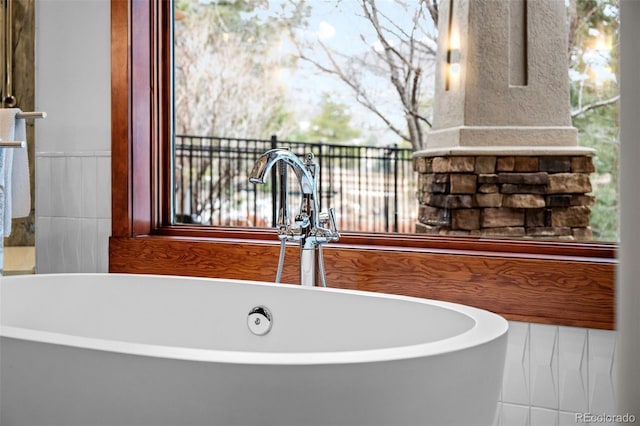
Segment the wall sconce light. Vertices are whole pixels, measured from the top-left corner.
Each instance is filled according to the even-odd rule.
[[[460,71],[460,49],[449,49],[447,52],[447,63],[449,66],[449,71],[452,76],[457,76]]]
[[[452,80],[457,79],[460,73],[460,50],[457,48],[451,48],[447,50],[446,57],[446,63],[447,67],[445,81],[445,90],[449,90],[451,86]]]
[[[454,16],[454,0],[449,0],[449,14],[448,19],[447,42],[446,60],[445,81],[445,90],[448,91],[451,87],[452,80],[457,79],[460,73],[460,48],[461,44],[460,39],[460,35],[454,24],[453,16]]]

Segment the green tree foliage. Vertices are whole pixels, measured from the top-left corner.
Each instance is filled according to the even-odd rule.
[[[330,95],[325,93],[322,100],[320,113],[313,118],[310,122],[307,130],[297,132],[292,134],[293,138],[299,140],[317,141],[337,143],[341,143],[350,142],[361,135],[360,131],[351,127],[351,114],[347,105],[333,100]]]
[[[595,239],[606,241],[618,241],[618,156],[619,152],[618,133],[618,102],[619,88],[617,79],[618,69],[618,41],[619,12],[617,0],[572,0],[569,5],[570,41],[569,51],[570,99],[574,126],[579,130],[579,142],[581,146],[593,148],[597,151],[594,160],[596,167],[592,180],[596,202],[592,208],[591,223]]]

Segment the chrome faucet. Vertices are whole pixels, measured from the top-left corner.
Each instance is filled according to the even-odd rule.
[[[314,286],[316,282],[316,263],[319,269],[322,285],[326,287],[326,280],[322,250],[322,245],[326,243],[339,240],[340,235],[337,229],[334,208],[329,209],[327,213],[319,211],[317,188],[317,178],[319,171],[319,165],[315,163],[313,153],[307,154],[304,162],[297,156],[287,149],[283,148],[277,148],[268,151],[261,155],[256,162],[249,177],[250,182],[257,184],[264,184],[272,167],[278,163],[279,187],[279,201],[277,226],[281,247],[276,282],[280,282],[283,265],[286,242],[291,241],[300,242],[300,285]],[[287,165],[291,167],[296,175],[300,185],[302,196],[299,212],[291,222],[288,206],[288,193]]]

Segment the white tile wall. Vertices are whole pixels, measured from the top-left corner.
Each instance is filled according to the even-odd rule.
[[[98,152],[36,153],[36,268],[38,273],[83,272],[108,272],[108,239],[111,229],[110,168],[111,158],[108,150]]]
[[[41,1],[35,2],[36,32],[36,110],[47,112],[47,119],[35,121],[36,141],[36,267],[37,273],[70,272],[106,272],[108,267],[108,237],[110,233],[110,152],[111,148],[110,97],[110,0],[96,0],[80,2],[74,0],[58,0],[54,2]],[[74,17],[74,25],[64,25],[70,16]]]
[[[502,394],[497,421],[497,426],[559,426],[579,424],[576,415],[585,413],[614,415],[618,413],[614,396],[614,360],[616,332],[612,331],[516,322],[510,322],[510,326]]]
[[[529,406],[530,402],[530,373],[529,324],[516,322],[511,322],[509,332],[502,393],[504,401],[515,404]]]
[[[559,381],[559,407],[561,411],[572,412],[588,412],[588,333],[587,329],[563,327],[559,331],[559,337],[562,342],[559,354],[559,368],[560,372]]]
[[[558,410],[558,404],[558,327],[539,324],[532,324],[529,326],[530,344],[530,369],[531,383],[530,381],[531,398],[530,402],[531,406]]]

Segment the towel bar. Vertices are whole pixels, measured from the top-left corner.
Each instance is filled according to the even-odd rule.
[[[0,148],[22,148],[26,147],[26,142],[24,141],[0,141]]]
[[[16,118],[25,119],[29,119],[46,118],[47,115],[46,112],[21,112],[16,114]],[[22,148],[26,147],[26,141],[4,141],[4,142],[0,140],[0,148]]]
[[[25,119],[29,119],[46,118],[47,115],[46,112],[22,112],[16,114],[16,118]]]

